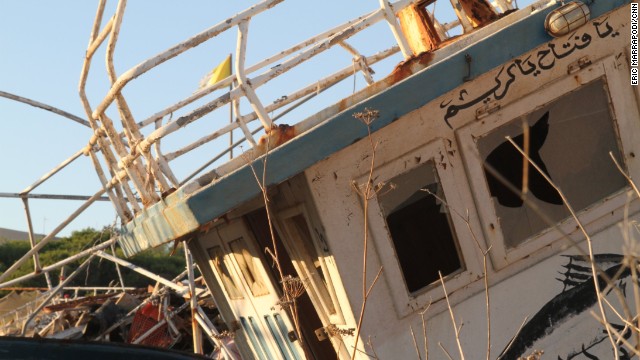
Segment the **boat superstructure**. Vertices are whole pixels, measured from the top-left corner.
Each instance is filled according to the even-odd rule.
[[[117,239],[86,252],[124,265],[128,262],[101,251],[116,240],[127,256],[170,242],[185,244],[190,286],[180,286],[155,278],[176,291],[194,291],[193,261],[201,273],[239,353],[227,348],[218,330],[202,314],[193,295],[194,340],[202,327],[223,356],[264,359],[397,358],[459,356],[516,359],[541,351],[558,359],[632,357],[638,346],[633,296],[638,287],[634,251],[638,198],[631,180],[639,176],[640,92],[630,85],[630,2],[611,0],[582,3],[538,2],[518,10],[508,1],[452,0],[457,21],[443,24],[429,11],[430,1],[381,0],[379,9],[277,53],[253,66],[245,65],[250,20],[284,1],[266,0],[117,75],[112,63],[126,2],[121,0],[113,17],[104,22],[105,1],[100,2],[80,81],[80,95],[87,114],[85,122],[94,132],[86,147],[55,169],[52,174],[84,154],[90,158],[103,185],[77,212],[106,194],[123,223]],[[238,31],[232,73],[143,120],[134,119],[123,91],[136,78],[225,31]],[[353,64],[268,103],[259,94],[259,88],[333,47],[343,47]],[[302,119],[286,115],[328,88],[359,73],[368,85]],[[105,43],[111,88],[96,106],[90,106],[85,90],[93,53]],[[188,126],[231,107],[233,120],[176,149],[165,149],[161,141],[178,136]],[[376,22],[387,22],[396,43],[367,57],[349,42]],[[220,155],[205,154],[193,172],[177,177],[171,162],[210,143],[219,143]],[[404,58],[387,77],[374,81],[372,65],[398,52]],[[26,256],[0,276],[0,282],[56,235],[56,230],[34,246]],[[119,123],[105,114],[108,108],[118,109]],[[228,161],[223,157],[242,146],[249,147]],[[26,205],[29,193],[47,177],[21,193]],[[457,25],[461,35],[447,35]]]

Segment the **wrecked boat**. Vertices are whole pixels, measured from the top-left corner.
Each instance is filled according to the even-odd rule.
[[[364,359],[449,358],[451,354],[506,359],[544,355],[559,358],[632,358],[639,346],[633,293],[638,288],[634,250],[639,202],[631,181],[639,175],[640,93],[630,83],[634,5],[625,0],[574,2],[540,1],[517,10],[510,1],[453,0],[457,21],[443,25],[429,10],[430,1],[381,1],[380,9],[294,46],[249,68],[244,65],[250,19],[282,1],[267,0],[112,78],[111,89],[96,107],[89,106],[83,86],[95,47],[108,38],[113,49],[124,6],[101,28],[103,11],[98,11],[80,87],[88,121],[94,132],[84,152],[92,158],[104,186],[97,196],[107,195],[124,223],[116,240],[127,256],[167,243],[183,244],[197,265],[224,323],[216,327],[196,318],[224,358],[291,359]],[[227,30],[239,31],[234,72],[144,120],[134,121],[122,91],[131,81],[181,53]],[[256,89],[333,46],[342,46],[353,58],[353,65],[267,104]],[[288,124],[274,122],[273,111],[283,112],[353,74],[362,72],[369,85],[304,119],[286,117]],[[233,121],[173,152],[162,151],[159,142],[227,104],[234,109]],[[243,137],[215,158],[209,155],[192,175],[179,178],[171,171],[170,161],[211,141],[223,141],[234,130]],[[398,44],[367,58],[346,41],[378,20],[387,22]],[[375,82],[369,65],[399,51],[405,59],[387,76]],[[231,90],[192,109],[179,112],[195,101],[231,85]],[[237,353],[220,344],[221,329],[233,334]],[[121,117],[121,134],[104,110],[116,106]],[[244,142],[251,148],[228,161],[220,158]],[[257,141],[248,124],[258,120],[263,135]],[[250,104],[250,113],[241,114],[240,101]],[[461,28],[460,36],[447,35],[455,25]],[[141,128],[153,124],[157,127],[143,134]],[[202,351],[198,341],[194,341],[194,352]]]

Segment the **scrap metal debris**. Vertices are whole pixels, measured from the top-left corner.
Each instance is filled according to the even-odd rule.
[[[46,291],[31,290],[25,291],[12,291],[0,300],[0,336],[20,336],[24,330],[25,337],[112,342],[119,343],[139,344],[163,348],[190,351],[192,347],[191,313],[189,309],[189,295],[180,296],[166,288],[133,289],[125,290],[114,287],[101,294],[78,295],[78,291],[63,291],[38,313],[23,331],[26,321],[42,303],[47,295]],[[199,304],[221,333],[227,334],[226,345],[232,344],[232,333],[228,332],[209,296],[202,283],[199,289]],[[214,344],[204,343],[204,353],[214,353],[219,351]]]

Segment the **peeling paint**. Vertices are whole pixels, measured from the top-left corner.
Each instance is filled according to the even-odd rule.
[[[433,59],[434,55],[433,52],[423,52],[404,61],[397,65],[390,75],[383,80],[389,86],[398,82],[412,75],[416,72],[427,67]]]
[[[297,127],[284,124],[279,124],[281,125],[276,125],[269,130],[267,134],[263,135],[259,140],[257,147],[259,153],[267,152],[266,151],[277,147],[285,143],[291,139],[297,136],[298,132]]]
[[[498,19],[498,16],[491,6],[487,1],[483,0],[460,0],[461,5],[469,20],[472,24],[474,28],[480,27],[484,26],[497,19]]]

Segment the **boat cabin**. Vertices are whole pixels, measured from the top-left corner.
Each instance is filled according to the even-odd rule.
[[[605,299],[621,312],[620,296],[632,301],[632,274],[623,268],[625,251],[634,252],[639,202],[626,177],[640,178],[640,92],[629,84],[629,2],[616,0],[581,3],[539,2],[513,12],[514,4],[456,1],[462,35],[446,39],[447,28],[425,10],[430,3],[417,1],[396,14],[408,57],[389,76],[294,125],[276,125],[247,152],[188,182],[142,212],[123,228],[120,244],[130,254],[173,240],[183,240],[194,258],[244,359],[404,359],[422,356],[440,360],[463,351],[470,358],[483,358],[516,359],[540,351],[552,358],[611,358],[616,350],[621,358],[628,353],[620,340],[612,347],[606,328],[626,334],[625,324],[608,307],[602,324],[590,312],[599,316],[597,291],[606,288]],[[609,283],[593,278],[591,255],[597,268],[612,278]],[[548,22],[553,15],[568,20],[564,29]]]

